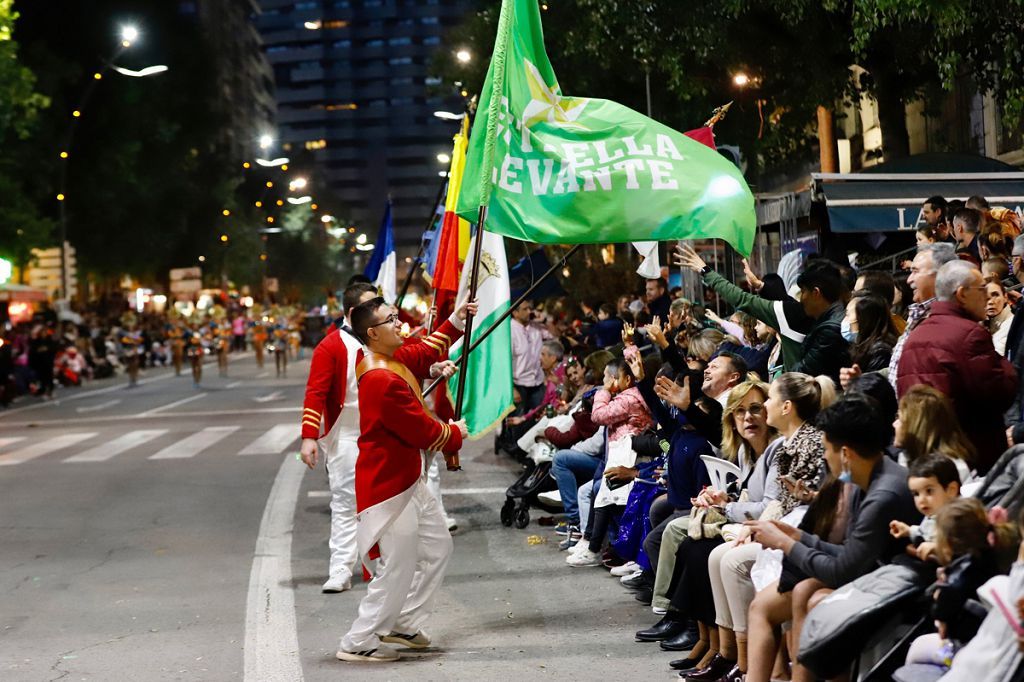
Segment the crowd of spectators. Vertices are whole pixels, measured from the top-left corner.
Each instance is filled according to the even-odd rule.
[[[524,303],[511,316],[517,413],[507,420],[494,446],[532,468],[535,452],[554,452],[550,466],[564,514],[555,529],[570,569],[604,568],[653,612],[652,625],[631,635],[639,644],[679,653],[665,662],[686,680],[812,680],[827,677],[800,650],[815,635],[804,628],[887,568],[907,569],[920,581],[919,622],[901,651],[895,680],[1020,679],[1024,638],[1024,553],[1019,530],[1024,498],[1013,474],[1024,466],[1024,388],[1024,303],[1015,288],[1024,280],[1024,243],[1018,216],[975,197],[961,203],[933,197],[925,205],[926,226],[919,230],[917,251],[900,280],[887,271],[862,271],[812,255],[792,282],[745,267],[743,283],[728,282],[688,246],[678,247],[674,263],[699,275],[707,294],[728,308],[716,314],[657,279],[647,280],[643,293],[581,304],[578,314],[566,302]],[[851,660],[868,643],[849,639],[845,645]]]

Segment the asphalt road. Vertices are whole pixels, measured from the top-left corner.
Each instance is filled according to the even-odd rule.
[[[234,356],[225,379],[208,363],[201,388],[165,369],[147,370],[139,386],[127,389],[123,377],[61,392],[47,403],[23,400],[0,416],[0,680],[373,680],[638,679],[670,675],[667,655],[652,645],[633,644],[632,631],[658,620],[602,569],[570,569],[557,549],[558,537],[533,523],[523,531],[501,527],[497,511],[519,468],[507,459],[495,457],[485,443],[473,444],[462,453],[464,471],[444,477],[446,508],[459,520],[454,554],[428,630],[438,647],[387,665],[345,664],[334,659],[337,642],[351,621],[365,585],[335,596],[320,593],[327,562],[328,503],[326,471],[307,472],[296,460],[300,406],[309,360],[290,363],[287,377],[277,378],[271,365],[259,370],[251,355]],[[547,542],[531,546],[530,535],[539,535]]]

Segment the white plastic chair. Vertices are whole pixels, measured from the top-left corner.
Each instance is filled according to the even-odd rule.
[[[720,458],[704,455],[700,456],[705,465],[711,479],[712,487],[716,490],[723,491],[727,489],[728,481],[727,475],[731,474],[738,479],[741,477],[741,470],[736,464]]]

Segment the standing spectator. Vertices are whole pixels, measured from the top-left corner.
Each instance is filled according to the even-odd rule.
[[[981,212],[970,208],[964,208],[956,211],[952,218],[953,230],[953,235],[957,243],[957,256],[962,259],[967,260],[979,267],[982,260],[979,249],[980,242],[978,238],[981,224]]]
[[[56,343],[53,337],[53,329],[38,325],[33,328],[29,345],[28,364],[34,373],[39,384],[39,393],[47,400],[52,398],[54,387],[54,367],[56,352]]]
[[[589,337],[597,348],[603,349],[621,343],[622,332],[624,323],[617,315],[614,305],[604,303],[599,306],[597,314],[597,321],[592,328]]]
[[[993,342],[996,352],[1003,357],[1006,353],[1007,340],[1013,316],[1011,308],[1009,307],[1005,289],[1001,281],[988,281],[986,285],[987,301],[986,307],[987,327],[993,337]]]
[[[808,317],[814,320],[814,325],[803,340],[803,357],[791,370],[813,376],[824,375],[839,383],[840,368],[849,366],[849,345],[841,334],[841,322],[846,313],[842,299],[843,287],[839,269],[829,261],[819,261],[809,264],[796,280],[800,291],[800,303]]]
[[[233,351],[245,351],[246,319],[242,313],[233,318],[231,325],[233,338]]]
[[[933,228],[936,241],[945,242],[951,243],[955,242],[949,224],[947,202],[942,196],[934,196],[927,199],[922,206],[922,216],[929,227]]]
[[[975,450],[959,424],[951,402],[945,395],[930,386],[921,384],[912,388],[900,399],[896,418],[893,424],[894,430],[893,446],[899,451],[897,461],[904,466],[909,466],[922,457],[936,453],[949,457],[954,463],[960,476],[961,483],[967,483],[972,477],[970,464],[975,458]]]
[[[911,333],[900,359],[897,392],[901,396],[917,384],[927,384],[950,396],[962,426],[978,450],[977,467],[979,474],[985,474],[1006,447],[1002,414],[1010,405],[1017,390],[1017,372],[1010,363],[995,352],[991,336],[978,323],[986,319],[986,291],[980,271],[969,263],[955,260],[943,266],[936,276],[935,291],[937,299],[928,318]]]
[[[659,317],[662,320],[667,320],[671,304],[671,299],[667,292],[667,284],[664,278],[646,279],[645,290],[647,305],[647,310],[650,315]]]
[[[954,249],[948,244],[934,244],[920,247],[911,265],[908,283],[913,292],[913,302],[909,308],[907,329],[899,338],[894,348],[889,366],[888,378],[893,387],[897,386],[899,362],[903,347],[913,330],[928,317],[935,298],[935,281],[938,270],[946,263],[955,259]]]
[[[540,356],[543,341],[550,337],[550,333],[541,326],[533,322],[533,307],[531,301],[524,301],[512,313],[511,335],[513,358],[513,384],[521,399],[519,409],[520,413],[528,412],[540,404],[545,391],[544,378],[544,371],[541,365]]]
[[[859,274],[855,283],[853,291],[865,290],[883,299],[887,305],[897,336],[903,333],[906,327],[906,321],[891,311],[895,305],[897,289],[895,278],[889,272],[876,270],[867,270]]]
[[[898,336],[887,305],[883,299],[864,290],[856,292],[847,306],[846,316],[843,320],[843,336],[851,343],[850,354],[854,373],[879,371],[889,366],[893,349]],[[846,372],[841,375],[841,380],[850,374]]]

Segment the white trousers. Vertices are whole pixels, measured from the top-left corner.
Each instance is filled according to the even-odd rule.
[[[453,543],[437,498],[430,492],[424,481],[420,479],[408,504],[377,541],[381,557],[376,563],[373,577],[359,606],[357,618],[346,635],[341,638],[340,649],[347,651],[360,651],[378,648],[380,637],[393,631],[405,634],[414,634],[420,631],[429,614],[434,595],[442,583],[444,572],[453,549]]]
[[[357,432],[353,438],[338,437],[326,453],[331,499],[330,505],[331,517],[329,576],[333,578],[343,575],[343,580],[351,578],[355,573],[358,561],[358,553],[356,535],[355,465],[358,454]]]
[[[725,543],[718,546],[711,552],[708,562],[709,575],[716,612],[716,623],[741,634],[747,633],[748,623],[748,610],[756,593],[750,574],[761,548],[759,543],[751,542],[735,546],[730,543]]]
[[[442,515],[447,518],[447,513],[444,508],[441,490],[441,470],[447,470],[443,453],[436,452],[427,469],[427,479],[426,484],[431,493],[436,497],[440,506]]]

